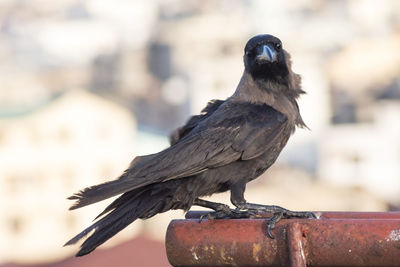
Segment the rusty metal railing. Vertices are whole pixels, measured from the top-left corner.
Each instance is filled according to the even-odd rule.
[[[295,267],[310,266],[400,266],[400,212],[317,212],[319,219],[282,219],[273,230],[274,240],[268,237],[266,231],[266,218],[271,215],[266,214],[254,219],[241,219],[203,220],[200,224],[198,219],[202,212],[189,212],[186,220],[173,220],[168,227],[166,238],[166,247],[168,259],[173,266],[291,266]]]

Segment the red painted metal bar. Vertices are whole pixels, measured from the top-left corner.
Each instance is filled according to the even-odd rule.
[[[185,220],[173,220],[167,229],[166,244],[168,259],[173,266],[313,266],[400,266],[400,212],[316,212],[318,219],[295,219],[281,220],[272,231],[274,239],[268,237],[266,231],[267,213],[255,219],[226,219],[209,221],[204,219],[200,224],[198,218],[203,212],[190,212]]]

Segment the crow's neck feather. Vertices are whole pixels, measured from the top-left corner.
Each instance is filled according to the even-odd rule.
[[[263,82],[254,80],[252,76],[246,71],[244,71],[243,75],[235,92],[230,98],[231,101],[252,103],[255,104],[266,104],[285,115],[293,125],[303,126],[304,123],[300,115],[296,99],[302,91],[301,89],[291,89],[291,87],[271,81],[263,81]]]

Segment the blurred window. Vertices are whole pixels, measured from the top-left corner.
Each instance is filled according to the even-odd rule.
[[[23,228],[23,219],[20,217],[17,216],[15,217],[10,218],[9,223],[9,228],[11,233],[16,234],[20,234],[22,232]]]
[[[220,51],[222,55],[233,55],[235,51],[234,52],[233,45],[230,43],[224,43],[224,44],[220,46]]]
[[[157,78],[162,81],[167,80],[172,74],[171,50],[170,45],[158,43],[154,43],[150,45],[148,62],[151,73]]]

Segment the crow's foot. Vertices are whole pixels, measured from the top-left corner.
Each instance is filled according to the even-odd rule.
[[[277,222],[279,222],[282,218],[286,219],[293,218],[301,218],[316,219],[316,216],[311,212],[301,212],[291,211],[286,209],[279,206],[269,205],[263,205],[250,203],[246,203],[239,206],[240,210],[250,211],[254,214],[258,214],[268,212],[274,214],[267,222],[267,233],[269,237],[273,239],[274,237],[270,231],[274,228]]]
[[[212,202],[200,199],[196,199],[193,204],[196,205],[212,209],[215,211],[207,213],[201,216],[200,217],[199,221],[201,222],[206,217],[210,220],[216,219],[231,218],[248,218],[256,216],[256,212],[249,210],[231,209],[228,205],[220,203]]]

